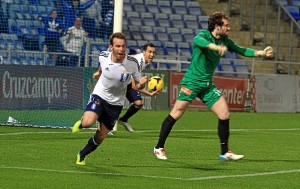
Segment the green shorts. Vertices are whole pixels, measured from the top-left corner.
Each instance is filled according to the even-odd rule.
[[[197,97],[202,100],[203,103],[210,109],[218,99],[222,96],[222,92],[219,90],[217,88],[213,83],[209,82],[200,82],[196,84],[195,83],[185,82],[187,83],[182,82],[180,86],[179,94],[177,98],[177,100],[183,101],[187,101],[191,102]]]

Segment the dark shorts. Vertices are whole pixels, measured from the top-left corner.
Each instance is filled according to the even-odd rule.
[[[132,88],[132,84],[131,83],[127,85],[126,97],[130,103],[131,103],[138,100],[142,100],[141,94],[137,91]]]
[[[112,130],[122,110],[123,106],[112,105],[98,96],[96,95],[91,95],[91,96],[87,105],[85,111],[90,111],[95,112],[98,116],[98,121],[106,126],[107,129]]]

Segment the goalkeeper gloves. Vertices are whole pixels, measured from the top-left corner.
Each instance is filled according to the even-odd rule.
[[[260,57],[265,58],[272,58],[274,56],[274,52],[272,47],[270,46],[266,47],[263,51],[261,51]]]
[[[227,50],[228,50],[226,46],[222,45],[217,45],[213,43],[210,43],[208,46],[209,49],[211,50],[218,51],[218,53],[221,57],[222,56],[225,54],[226,54]]]

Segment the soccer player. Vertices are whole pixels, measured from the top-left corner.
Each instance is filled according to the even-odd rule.
[[[230,112],[226,100],[222,94],[213,83],[213,74],[221,56],[225,54],[228,50],[247,57],[256,57],[271,58],[273,55],[273,51],[272,47],[267,47],[263,50],[258,51],[250,48],[241,47],[236,44],[228,37],[230,28],[229,18],[222,12],[215,12],[208,18],[208,30],[201,30],[195,37],[193,43],[193,53],[191,63],[183,79],[181,80],[179,94],[172,110],[162,123],[157,145],[154,147],[153,152],[158,159],[166,160],[167,158],[165,152],[165,143],[168,136],[177,120],[179,120],[186,110],[191,102],[197,97],[218,117],[218,133],[221,149],[220,160],[224,161],[229,160],[238,160],[244,157],[244,155],[238,155],[229,150],[229,126]]]
[[[153,96],[158,95],[159,91],[150,92],[145,89],[137,90],[133,88],[132,83],[129,83],[127,87],[126,97],[129,102],[132,103],[125,114],[120,118],[119,117],[118,123],[122,124],[125,128],[126,130],[130,132],[134,132],[132,126],[128,123],[128,119],[138,112],[143,106],[143,103],[142,98],[140,92],[149,96]],[[148,43],[143,46],[142,51],[141,53],[134,55],[133,56],[138,60],[140,71],[142,71],[148,65],[152,62],[155,56],[156,50],[156,46],[152,43]],[[117,122],[113,130],[114,131],[118,130],[117,129]]]
[[[142,77],[139,69],[137,60],[133,57],[129,56],[125,54],[126,48],[126,38],[125,34],[117,32],[110,36],[110,48],[111,52],[103,51],[99,57],[99,70],[92,75],[98,80],[95,87],[91,95],[83,116],[81,120],[77,121],[72,128],[72,132],[74,133],[78,132],[81,128],[88,128],[95,124],[97,120],[100,124],[97,129],[95,135],[89,139],[86,145],[78,154],[76,164],[81,165],[85,165],[85,157],[96,149],[105,139],[110,130],[112,130],[114,125],[118,118],[124,105],[127,86],[133,77],[135,86],[140,89],[144,88],[145,84],[147,81],[147,76]]]

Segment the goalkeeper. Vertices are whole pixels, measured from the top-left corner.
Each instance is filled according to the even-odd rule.
[[[153,152],[158,159],[166,160],[167,158],[165,152],[165,143],[168,136],[171,131],[173,126],[182,116],[193,100],[197,97],[218,117],[218,134],[220,142],[221,151],[220,152],[220,160],[224,161],[229,160],[238,160],[244,157],[243,155],[234,154],[229,148],[229,128],[230,112],[226,100],[221,91],[217,89],[213,82],[213,73],[220,59],[228,50],[247,57],[273,58],[273,51],[272,47],[268,47],[263,50],[253,50],[255,49],[241,47],[236,44],[228,37],[230,30],[229,18],[222,12],[215,12],[208,18],[208,30],[201,30],[194,39],[193,48],[193,53],[191,63],[180,84],[179,94],[172,110],[162,123],[157,145],[154,148]]]

